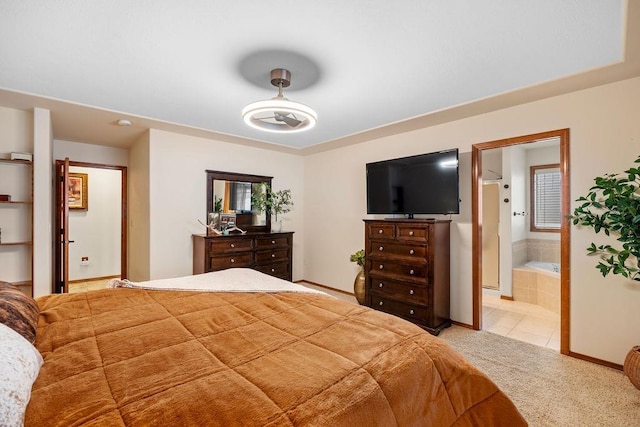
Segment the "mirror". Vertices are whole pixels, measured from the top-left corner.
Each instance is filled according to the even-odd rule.
[[[252,194],[258,191],[266,191],[266,185],[271,186],[272,177],[236,173],[207,170],[207,222],[210,222],[211,214],[216,212],[221,213],[223,217],[235,215],[235,225],[242,230],[250,232],[270,232],[270,213],[254,211],[251,206]]]

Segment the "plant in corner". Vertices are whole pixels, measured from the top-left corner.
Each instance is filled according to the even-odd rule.
[[[640,165],[624,171],[624,174],[608,174],[594,178],[595,185],[590,188],[588,194],[577,199],[576,202],[583,202],[574,211],[573,215],[569,216],[573,224],[593,228],[596,234],[602,231],[608,236],[617,235],[617,240],[623,247],[617,248],[608,244],[600,245],[593,243],[587,248],[588,255],[600,255],[601,261],[596,265],[604,277],[610,273],[618,274],[635,281],[640,281]],[[640,164],[640,155],[633,163]]]
[[[276,223],[278,223],[278,215],[290,212],[293,205],[291,190],[287,189],[276,191],[272,191],[269,185],[264,185],[264,190],[252,192],[252,206],[260,212],[268,212],[273,215]]]
[[[365,277],[363,269],[365,262],[365,251],[361,249],[350,255],[350,261],[356,263],[360,268],[358,274],[355,279],[354,284],[354,293],[357,301],[361,305],[365,303]]]
[[[606,236],[616,235],[622,247],[614,247],[608,244],[598,245],[592,242],[587,251],[589,255],[600,255],[601,259],[597,266],[603,276],[613,273],[635,281],[640,281],[640,168],[640,155],[635,161],[636,167],[632,167],[620,174],[607,174],[603,176],[594,178],[595,185],[589,189],[588,194],[577,199],[582,204],[574,210],[573,216],[569,216],[573,224],[593,228],[596,234],[602,230]],[[623,370],[635,387],[640,389],[640,346],[634,346],[628,353],[624,361]]]

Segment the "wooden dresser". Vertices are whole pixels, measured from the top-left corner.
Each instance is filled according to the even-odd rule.
[[[255,232],[255,233],[222,235],[218,236],[193,235],[193,273],[198,274],[235,267],[251,268],[273,276],[292,281],[292,244],[293,232]]]
[[[442,328],[450,326],[450,220],[390,219],[388,220],[365,220],[365,247],[366,261],[364,270],[366,279],[366,306],[404,318],[422,327],[434,335],[438,335]]]

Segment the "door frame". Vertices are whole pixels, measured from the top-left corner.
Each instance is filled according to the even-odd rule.
[[[542,139],[559,138],[560,142],[560,168],[562,183],[562,197],[561,201],[562,219],[569,215],[570,202],[569,169],[569,128],[474,144],[472,146],[472,287],[473,329],[482,330],[482,218],[481,214],[482,192],[482,163],[481,154],[483,150],[506,147],[534,142]],[[561,237],[560,241],[561,257],[560,280],[561,284],[560,331],[560,353],[566,355],[570,355],[570,220],[561,222]]]
[[[74,161],[69,160],[69,166],[103,169],[118,170],[121,172],[121,270],[120,274],[122,279],[127,278],[128,266],[128,237],[127,233],[128,215],[127,174],[127,166],[122,166],[94,163]],[[62,227],[61,208],[60,204],[62,195],[59,192],[61,187],[58,184],[61,178],[60,169],[64,164],[65,160],[55,160],[56,189],[54,213],[55,217],[54,244],[54,258],[53,293],[59,293],[61,288],[60,281],[62,274]],[[68,292],[68,289],[64,289],[63,292]]]

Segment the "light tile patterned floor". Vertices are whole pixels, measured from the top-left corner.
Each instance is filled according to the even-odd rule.
[[[560,315],[543,308],[538,305],[501,299],[499,296],[483,293],[483,330],[558,351],[560,347]]]

